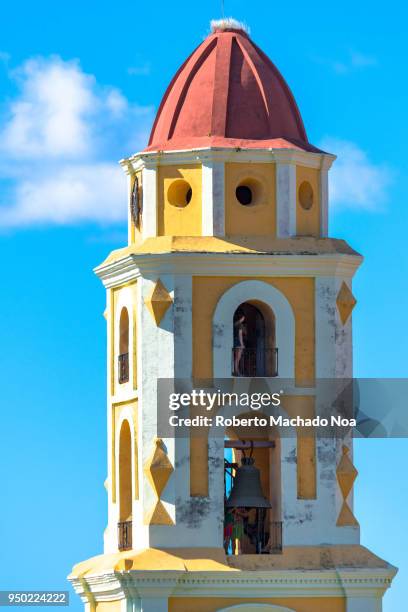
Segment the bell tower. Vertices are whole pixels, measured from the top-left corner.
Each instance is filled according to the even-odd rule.
[[[351,280],[363,259],[345,241],[328,237],[328,173],[336,156],[318,149],[309,142],[297,104],[281,74],[238,22],[226,20],[212,23],[211,33],[193,52],[174,76],[161,102],[146,149],[121,162],[129,185],[128,245],[111,253],[96,270],[107,291],[108,469],[106,482],[108,515],[103,554],[77,564],[69,578],[89,611],[196,612],[381,612],[383,596],[397,570],[360,545],[360,526],[353,512],[353,484],[357,476],[350,435],[343,439],[306,435],[303,426],[293,427],[291,436],[281,436],[278,427],[266,436],[255,430],[226,425],[223,437],[213,437],[209,426],[206,435],[170,436],[159,427],[159,380],[227,381],[229,391],[248,390],[249,380],[292,381],[293,391],[281,405],[284,415],[312,418],[317,414],[316,380],[352,378],[352,311],[356,303]],[[236,414],[236,407],[224,411],[226,417]]]

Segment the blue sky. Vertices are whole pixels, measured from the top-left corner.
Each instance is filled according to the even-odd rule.
[[[3,4],[0,30],[0,246],[3,265],[0,329],[3,349],[1,359],[3,410],[1,478],[3,492],[0,523],[2,550],[1,588],[66,589],[65,577],[73,563],[100,552],[106,518],[105,469],[105,359],[104,290],[91,271],[113,249],[126,243],[125,181],[115,161],[143,147],[162,92],[178,66],[209,31],[209,20],[220,16],[220,2],[155,2],[124,7],[106,2],[23,2]],[[406,8],[402,2],[389,2],[380,10],[367,1],[336,4],[293,2],[290,9],[278,3],[226,2],[224,12],[248,23],[254,39],[279,67],[296,96],[311,142],[323,145],[339,156],[332,173],[331,235],[347,239],[366,258],[353,287],[358,301],[354,316],[356,376],[407,376],[407,201],[406,143],[408,139],[406,61]],[[362,524],[362,542],[401,569],[393,588],[385,599],[385,612],[394,612],[408,596],[406,573],[408,566],[406,515],[408,498],[405,473],[407,440],[372,440],[357,443],[356,514]],[[81,610],[80,600],[72,595],[71,610]]]

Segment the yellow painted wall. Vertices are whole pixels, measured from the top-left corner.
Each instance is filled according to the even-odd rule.
[[[256,279],[265,282],[275,287],[287,298],[293,309],[295,318],[295,376],[298,384],[314,381],[315,371],[315,360],[314,341],[315,337],[314,304],[314,279],[297,277],[289,278],[275,278],[261,277]],[[213,377],[212,352],[212,322],[215,309],[220,298],[226,291],[239,282],[254,279],[247,277],[193,277],[193,376],[198,379],[204,379]]]
[[[118,601],[114,601],[98,602],[95,607],[95,608],[97,612],[121,612],[122,608],[122,601],[120,600],[116,600]]]
[[[295,375],[297,385],[309,385],[315,380],[315,333],[314,278],[261,278],[257,279],[272,285],[283,293],[293,308],[295,319]],[[213,378],[212,322],[215,309],[220,297],[230,288],[237,283],[252,279],[245,277],[232,278],[228,277],[193,277],[193,375],[195,379],[209,379]],[[194,496],[208,495],[208,446],[206,437],[198,436],[190,439],[190,493]],[[303,438],[301,431],[298,436],[301,464],[298,475],[298,496],[306,498],[314,498],[316,491],[315,458],[315,443]],[[306,399],[305,410],[311,409]]]
[[[320,175],[320,171],[316,169],[301,166],[297,166],[296,171],[297,217],[297,235],[302,236],[320,236],[320,192],[319,187]],[[300,204],[299,199],[299,187],[303,181],[307,181],[311,184],[313,191],[313,205],[309,210],[305,210]]]
[[[108,382],[111,396],[115,394],[115,373],[114,362],[116,350],[115,343],[118,332],[115,329],[116,326],[115,321],[115,309],[117,301],[117,289],[108,289],[107,300],[108,305],[107,314],[107,323],[108,331],[107,329],[108,345],[108,358],[110,361],[110,378]]]
[[[122,391],[129,389],[137,389],[137,321],[136,311],[137,299],[137,282],[133,281],[120,287],[116,287],[110,290],[109,299],[108,325],[110,328],[110,349],[109,353],[111,362],[111,372],[110,385],[111,395],[115,395],[119,389]],[[133,352],[133,371],[130,371],[128,383],[119,384],[117,374],[117,363],[119,352],[119,329],[117,323],[120,314],[117,310],[121,310],[123,305],[120,296],[121,292],[125,292],[129,294],[123,301],[128,309],[129,321],[129,343],[132,345],[128,348]]]
[[[252,599],[224,598],[208,598],[201,597],[197,598],[170,598],[168,608],[169,612],[208,612],[215,612],[226,607],[246,603],[258,603],[271,604],[286,607],[297,612],[346,612],[346,603],[344,598],[330,598],[326,597],[318,598],[256,598]]]
[[[133,461],[135,468],[133,475],[133,487],[134,499],[139,499],[138,464],[138,400],[132,400],[112,404],[111,413],[111,430],[112,434],[110,444],[112,472],[112,500],[115,504],[117,497],[117,483],[116,481],[117,467],[116,446],[115,448],[116,434],[123,416],[123,412],[129,408],[131,412],[133,421],[133,438],[135,442],[133,450]]]
[[[316,442],[314,432],[307,428],[298,427],[296,432],[297,436],[297,497],[300,499],[316,499],[317,494],[316,471]],[[282,398],[282,406],[290,417],[295,417],[297,414],[303,418],[313,418],[315,415],[315,398],[311,396],[287,396]]]
[[[135,282],[132,292],[133,294],[132,308],[131,312],[132,320],[129,325],[133,327],[133,342],[132,346],[133,360],[133,369],[130,373],[131,384],[132,384],[134,390],[136,390],[138,386],[137,380],[138,370],[137,347],[137,287]]]
[[[197,165],[186,165],[184,166],[159,166],[158,171],[158,235],[199,236],[202,232],[202,173],[201,166]],[[183,207],[173,206],[168,199],[168,190],[174,180],[182,179],[188,182],[192,189],[192,197],[190,203]]]
[[[129,521],[132,517],[132,490],[133,486],[132,481],[132,447],[131,424],[126,418],[121,424],[119,435],[119,446],[118,450],[119,454],[119,521]]]
[[[276,235],[276,199],[275,176],[275,164],[257,163],[251,164],[225,163],[225,230],[227,235]],[[255,181],[257,186],[254,190],[256,196],[253,204],[246,206],[239,203],[236,197],[236,189],[238,185],[246,183],[250,186],[251,181]]]

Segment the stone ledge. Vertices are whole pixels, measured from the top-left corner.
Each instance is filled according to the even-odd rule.
[[[129,571],[152,572],[172,571],[184,573],[189,572],[213,572],[288,571],[305,571],[351,569],[391,569],[390,565],[361,545],[337,545],[335,546],[290,546],[285,548],[282,554],[273,555],[250,555],[226,556],[223,548],[196,548],[146,549],[139,551],[126,551],[93,557],[74,566],[70,578],[76,578],[111,571]]]
[[[101,266],[114,262],[129,256],[171,253],[215,253],[223,254],[230,253],[280,255],[346,255],[362,257],[343,240],[332,238],[316,238],[311,236],[286,238],[273,238],[269,236],[226,236],[221,238],[200,236],[163,236],[161,237],[148,238],[143,241],[124,248],[112,251],[108,257]]]

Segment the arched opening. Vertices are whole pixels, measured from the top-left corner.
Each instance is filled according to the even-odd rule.
[[[240,377],[261,377],[278,375],[278,351],[275,345],[275,317],[270,308],[259,302],[243,302],[234,312],[233,321],[233,331],[234,335],[232,353],[232,375]]]
[[[292,609],[278,605],[254,603],[248,603],[235,605],[224,608],[217,610],[217,612],[296,612]]]
[[[226,432],[224,459],[225,508],[224,517],[224,547],[227,554],[274,554],[282,552],[281,492],[281,447],[279,431],[275,427],[260,431],[254,427],[250,428],[246,427],[228,428]],[[248,413],[239,416],[245,418],[254,416]]]
[[[119,550],[126,550],[132,548],[132,450],[131,433],[129,423],[126,419],[122,424],[120,431],[119,442],[119,512],[118,535],[118,546]]]
[[[118,367],[118,379],[120,384],[125,383],[129,381],[129,317],[127,308],[123,307],[121,311],[119,327],[119,344]]]

